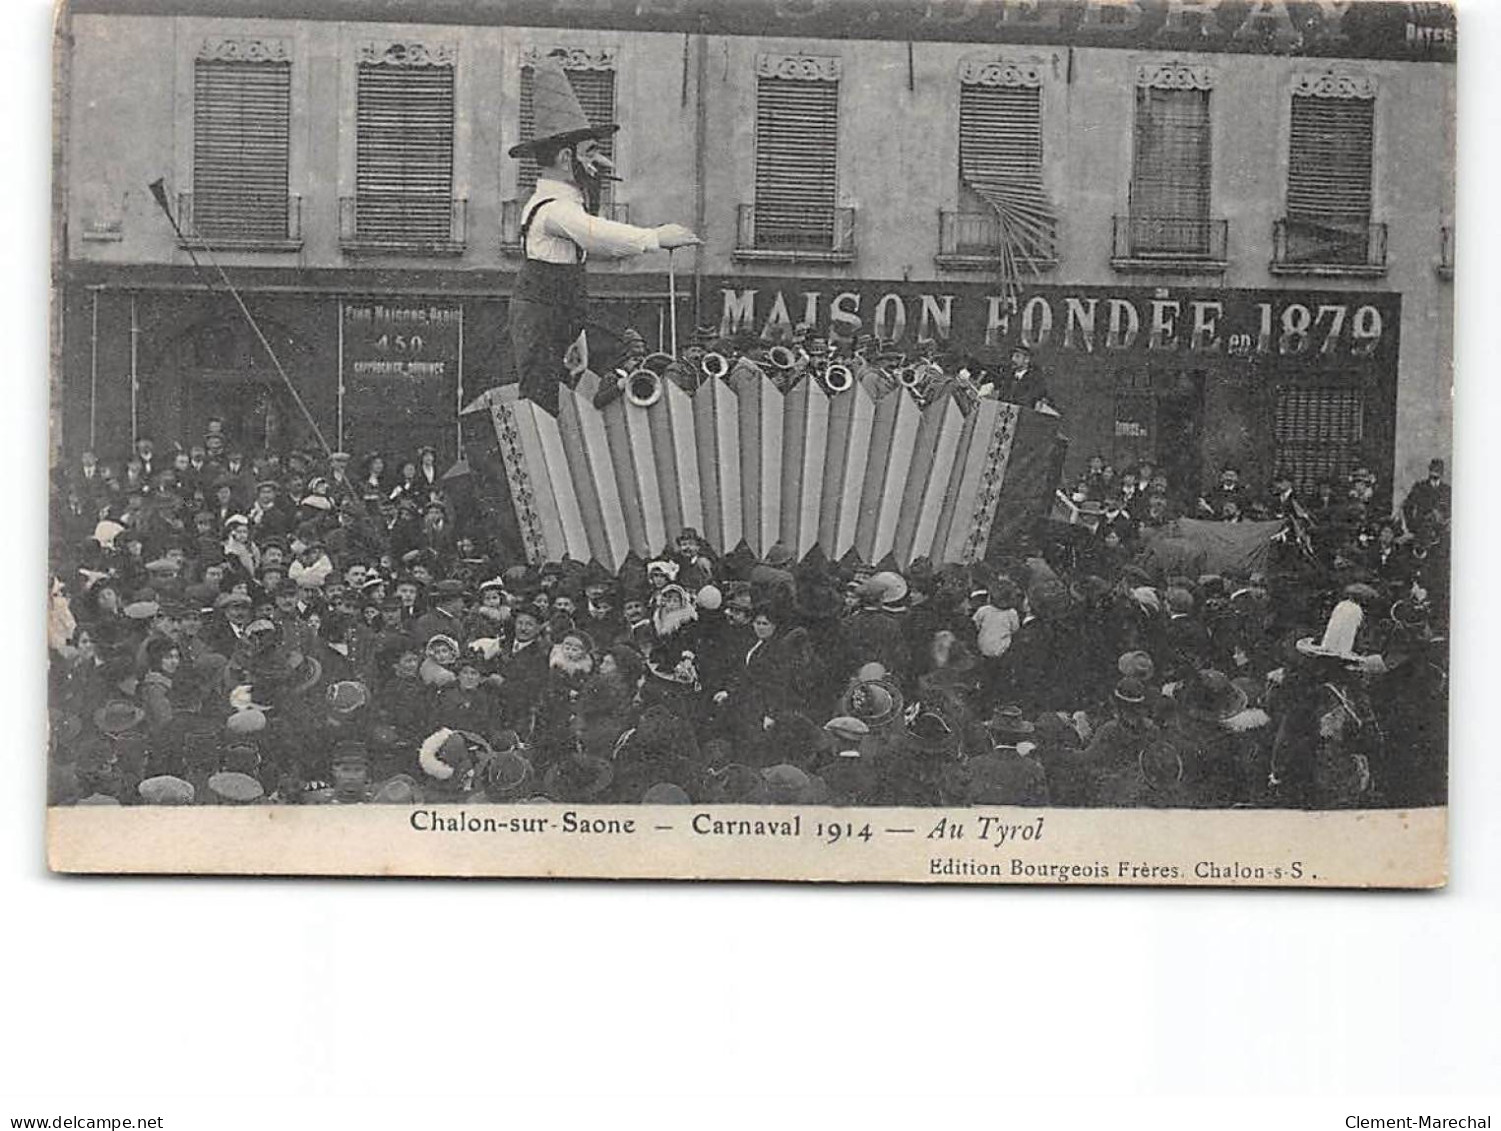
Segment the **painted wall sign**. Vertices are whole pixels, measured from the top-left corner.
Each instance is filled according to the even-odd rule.
[[[423,442],[442,447],[453,432],[456,409],[462,317],[459,307],[437,306],[409,300],[405,303],[341,303],[342,333],[341,415],[346,443],[361,450],[408,451]]]
[[[316,7],[279,0],[239,0],[233,15],[347,21],[375,20],[421,24],[572,26],[608,29],[725,35],[1036,44],[1454,62],[1456,52],[1456,19],[1451,4],[1379,0],[983,0],[439,0],[322,0]],[[75,0],[74,11],[206,16],[216,7],[201,0]]]
[[[1090,355],[1215,356],[1248,361],[1265,358],[1347,361],[1371,358],[1391,352],[1397,329],[1397,297],[1386,293],[1185,288],[1034,287],[1012,298],[979,284],[751,278],[710,278],[708,319],[727,335],[748,332],[759,334],[805,322],[824,329],[835,314],[859,317],[865,330],[908,347],[921,338],[933,338],[961,349],[996,348],[1018,341],[1042,351]]]

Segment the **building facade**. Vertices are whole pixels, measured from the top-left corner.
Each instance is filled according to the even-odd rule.
[[[56,447],[119,454],[135,435],[194,438],[215,414],[246,447],[310,438],[311,429],[217,272],[233,280],[325,440],[353,451],[459,445],[458,408],[506,374],[505,307],[518,263],[517,216],[536,172],[504,155],[530,128],[530,63],[558,53],[590,115],[619,122],[608,214],[646,225],[679,220],[705,236],[701,250],[645,258],[590,268],[600,321],[667,343],[669,290],[678,297],[678,325],[754,331],[848,312],[905,346],[930,337],[981,355],[1021,340],[1032,347],[1068,420],[1071,471],[1096,452],[1118,463],[1152,457],[1188,483],[1231,461],[1256,480],[1284,468],[1306,485],[1364,464],[1401,489],[1450,446],[1455,28],[1447,5],[1225,0],[893,2],[810,0],[716,7],[679,0],[492,0],[472,4],[328,2],[316,19],[282,19],[283,6],[247,0],[236,17],[195,15],[175,0],[83,0],[61,17]],[[180,238],[147,187],[159,179],[184,236]]]

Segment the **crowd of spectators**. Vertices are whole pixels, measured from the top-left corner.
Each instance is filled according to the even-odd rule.
[[[408,458],[238,451],[215,420],[201,441],[161,452],[143,438],[125,460],[103,462],[86,452],[55,472],[52,524],[50,800],[53,804],[463,802],[493,801],[1329,808],[1435,804],[1445,799],[1449,491],[1440,461],[1389,510],[1365,468],[1302,493],[1280,475],[1261,493],[1228,467],[1204,493],[1183,494],[1149,463],[1117,473],[1097,458],[1072,491],[1073,521],[1039,520],[1035,536],[966,566],[915,561],[902,571],[785,552],[717,554],[690,529],[649,562],[629,558],[618,572],[571,561],[538,566],[500,559],[485,519],[430,448]],[[1211,571],[1182,548],[1178,518],[1276,524],[1263,553],[1247,568]]]

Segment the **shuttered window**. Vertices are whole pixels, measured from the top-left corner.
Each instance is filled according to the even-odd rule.
[[[960,156],[961,176],[970,187],[990,183],[1041,182],[1042,165],[1041,88],[1025,86],[992,86],[966,83],[960,86]]]
[[[1294,96],[1292,102],[1288,194],[1288,214],[1293,219],[1325,220],[1332,223],[1365,226],[1371,217],[1372,156],[1375,105],[1373,100]]]
[[[356,234],[359,240],[401,242],[449,242],[453,237],[454,75],[453,66],[404,66],[381,63],[367,63],[359,65],[357,95],[357,159]]]
[[[1193,254],[1205,251],[1209,242],[1210,212],[1211,142],[1208,91],[1137,87],[1130,208],[1133,225],[1133,243],[1148,250]]]
[[[192,221],[197,234],[206,238],[252,242],[285,240],[288,236],[288,185],[290,93],[290,63],[201,60],[195,63]]]
[[[1302,389],[1280,389],[1276,402],[1275,427],[1277,466],[1291,477],[1299,490],[1312,490],[1321,479],[1338,481],[1364,462],[1364,399],[1361,390],[1348,388]]]
[[[754,223],[755,246],[759,248],[790,248],[829,249],[834,246],[837,187],[838,81],[761,77],[757,85]]]
[[[1279,253],[1284,263],[1361,264],[1384,262],[1384,229],[1379,233],[1372,229],[1372,158],[1375,104],[1373,99],[1294,95],[1292,101],[1285,237]]]
[[[616,124],[615,72],[609,68],[565,69],[566,75],[591,126],[599,127]],[[529,141],[535,138],[534,97],[534,69],[527,65],[521,72],[518,130],[522,141]],[[534,158],[529,154],[520,159],[518,177],[518,197],[523,200],[531,196],[535,188],[538,172]],[[614,138],[612,134],[599,140],[601,151],[614,160]],[[601,204],[609,204],[614,183],[606,181],[601,187]]]
[[[978,212],[992,222],[968,233],[984,242],[977,246],[959,248],[960,253],[1000,252],[1013,269],[1030,261],[1046,261],[1054,258],[1056,216],[1043,187],[1042,92],[1039,86],[961,83],[959,124],[961,196],[967,212]]]

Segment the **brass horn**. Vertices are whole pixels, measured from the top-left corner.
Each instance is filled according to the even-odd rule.
[[[660,401],[663,394],[662,376],[651,370],[642,368],[628,374],[626,388],[626,399],[632,404],[641,408],[648,408]]]
[[[766,357],[772,368],[785,372],[794,366],[796,359],[791,349],[780,345],[771,347]]]
[[[706,379],[717,379],[727,377],[731,367],[729,360],[723,355],[716,352],[706,352],[701,359],[700,366],[701,371]]]
[[[630,403],[641,408],[648,408],[660,401],[664,392],[662,371],[674,361],[670,354],[658,352],[644,358],[637,369],[627,376],[625,396]]]
[[[854,385],[854,375],[849,367],[839,363],[829,364],[822,374],[822,383],[829,394],[834,395],[848,391]]]
[[[923,379],[921,367],[914,365],[898,367],[894,372],[897,381],[901,386],[910,390],[916,389]]]

